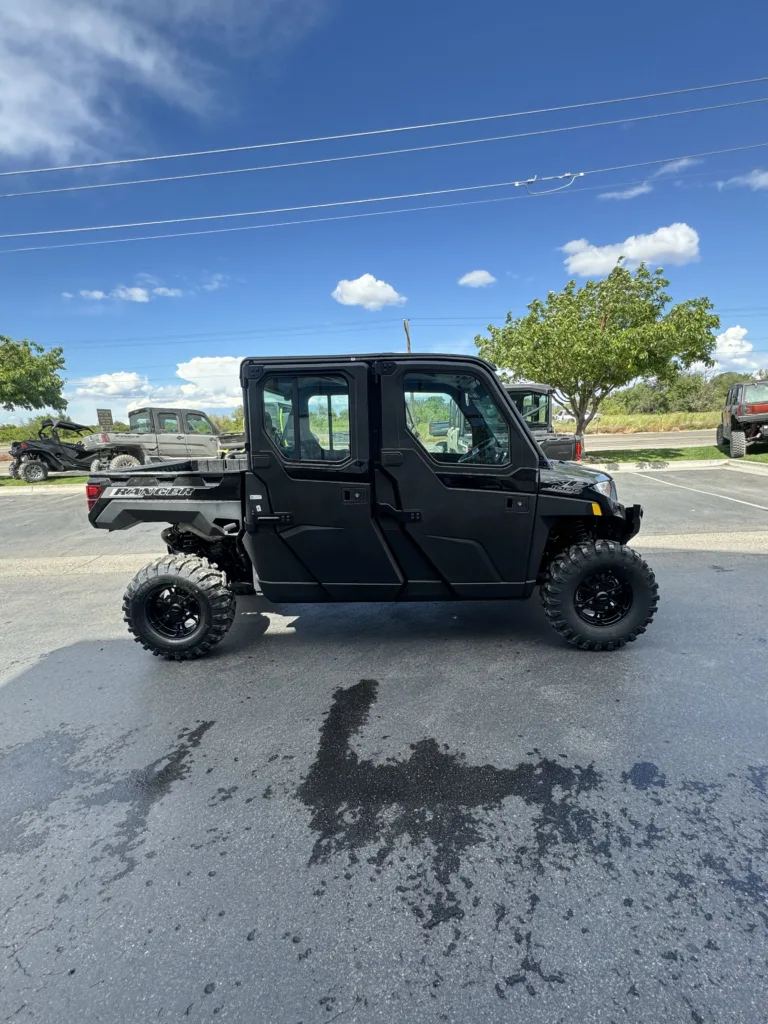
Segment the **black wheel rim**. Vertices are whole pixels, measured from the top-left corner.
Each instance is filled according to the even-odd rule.
[[[184,640],[192,636],[199,630],[203,615],[203,611],[200,601],[193,591],[179,584],[159,585],[146,599],[145,608],[148,623],[153,630],[165,639],[176,640]]]
[[[614,625],[623,619],[628,613],[632,604],[632,585],[609,570],[589,575],[579,584],[574,597],[575,608],[580,618],[591,625],[603,627]]]

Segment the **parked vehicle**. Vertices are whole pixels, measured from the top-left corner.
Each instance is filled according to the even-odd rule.
[[[76,471],[87,473],[101,468],[97,454],[86,450],[82,441],[65,441],[60,438],[60,431],[74,433],[80,436],[90,431],[91,427],[64,420],[47,419],[42,421],[37,438],[13,442],[10,447],[11,460],[9,471],[11,477],[22,479],[29,483],[43,482],[51,472],[65,472]]]
[[[450,426],[449,420],[438,420],[429,422],[428,429],[430,436],[435,437],[440,437],[447,436]]]
[[[721,446],[728,443],[730,457],[739,458],[744,456],[750,446],[762,442],[768,441],[768,381],[751,383],[742,383],[732,386],[728,392],[722,414],[722,422],[716,429],[716,445]]]
[[[146,407],[129,412],[129,432],[103,432],[91,434],[83,440],[86,450],[97,453],[101,461],[108,462],[112,469],[125,469],[141,465],[190,458],[214,458],[220,450],[220,440],[215,426],[204,412],[193,409]],[[240,447],[244,440],[244,436],[228,435],[228,445]]]
[[[583,436],[579,434],[569,434],[556,432],[552,425],[552,412],[554,389],[551,385],[524,382],[504,386],[535,437],[536,441],[549,459],[567,461],[580,461],[583,453]]]
[[[561,461],[581,461],[583,449],[582,435],[558,433],[552,428],[552,396],[555,390],[551,386],[526,382],[518,384],[503,385],[531,431],[536,442],[549,459]],[[435,444],[435,450],[463,454],[472,448],[472,436],[469,424],[460,409],[453,407],[445,431],[446,441]],[[437,436],[430,423],[429,431],[432,436]]]
[[[620,505],[611,476],[576,464],[547,461],[491,365],[476,357],[412,355],[249,358],[240,365],[248,434],[248,457],[229,459],[186,459],[175,464],[91,475],[86,489],[90,523],[97,529],[122,530],[142,522],[164,522],[167,553],[141,570],[126,590],[123,608],[129,631],[146,650],[176,660],[203,656],[227,634],[235,615],[235,589],[258,585],[265,597],[277,603],[347,601],[432,601],[527,598],[539,584],[545,613],[553,627],[571,644],[589,650],[615,650],[643,633],[657,611],[658,589],[652,570],[627,543],[641,528],[642,507]],[[438,396],[465,418],[472,443],[467,452],[429,450],[413,427],[412,404]],[[328,434],[315,433],[318,405],[327,409]],[[280,396],[284,423],[276,424],[269,407]]]

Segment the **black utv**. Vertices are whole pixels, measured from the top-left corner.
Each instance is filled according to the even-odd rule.
[[[76,471],[85,474],[93,470],[97,457],[96,453],[86,451],[78,436],[92,433],[91,427],[64,420],[44,419],[41,424],[37,438],[12,442],[9,452],[12,459],[9,469],[10,476],[22,479],[29,483],[43,482],[52,471],[58,473]],[[77,434],[79,439],[75,441],[62,440],[60,432]]]
[[[234,618],[235,592],[256,587],[272,602],[431,601],[528,598],[539,584],[545,612],[552,626],[574,646],[594,650],[619,648],[645,631],[657,608],[658,588],[652,571],[627,542],[639,531],[641,506],[623,507],[611,476],[573,464],[547,461],[492,366],[479,358],[417,354],[245,359],[241,366],[247,447],[243,458],[199,460],[93,475],[87,486],[90,521],[95,528],[118,531],[146,521],[168,524],[162,535],[169,551],[137,574],[124,596],[124,614],[130,632],[151,653],[178,660],[203,655],[225,636]],[[467,452],[435,450],[428,439],[430,418],[447,405],[473,443]]]

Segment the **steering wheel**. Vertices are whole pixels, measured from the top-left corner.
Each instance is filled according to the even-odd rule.
[[[487,438],[476,447],[472,448],[467,454],[458,459],[458,463],[466,463],[472,461],[484,451],[493,446],[498,446],[498,440],[494,437]]]

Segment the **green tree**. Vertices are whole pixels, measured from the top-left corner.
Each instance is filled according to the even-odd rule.
[[[57,372],[64,368],[63,350],[58,346],[47,351],[40,346],[27,340],[15,341],[0,334],[0,407],[7,409],[20,408],[31,410],[51,407],[58,411],[65,409],[67,404],[62,395],[64,381]]]
[[[510,312],[503,327],[488,326],[489,337],[478,336],[475,340],[480,353],[513,377],[538,380],[555,386],[558,400],[575,415],[578,432],[583,432],[607,397],[634,380],[645,378],[666,384],[695,362],[712,365],[711,354],[715,346],[713,331],[720,327],[719,317],[712,313],[713,306],[706,297],[688,300],[668,308],[672,298],[664,291],[669,284],[660,268],[652,272],[642,264],[633,274],[619,264],[603,281],[588,281],[580,289],[572,279],[560,293],[550,292],[545,302],[536,298],[528,307],[528,315],[514,319]]]

